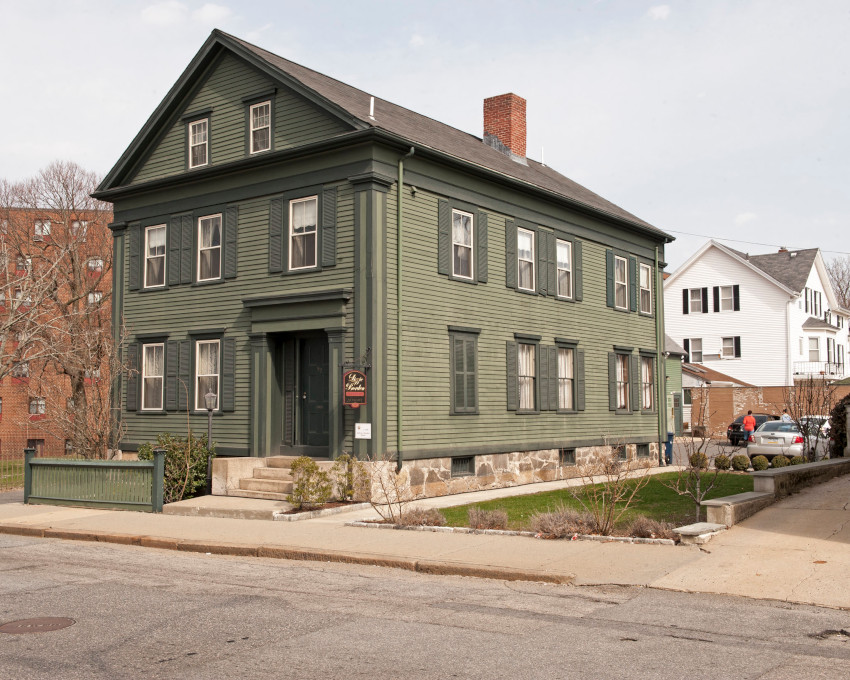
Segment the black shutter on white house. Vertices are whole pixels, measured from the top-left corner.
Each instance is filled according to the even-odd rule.
[[[682,292],[683,294],[683,314],[689,314],[689,290],[684,288]]]

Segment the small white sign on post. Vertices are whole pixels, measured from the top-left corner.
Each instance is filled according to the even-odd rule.
[[[355,423],[355,439],[362,439],[371,440],[371,423]]]

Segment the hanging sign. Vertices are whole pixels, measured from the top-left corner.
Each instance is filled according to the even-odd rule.
[[[357,370],[349,370],[344,372],[343,377],[343,405],[350,406],[356,408],[367,403],[367,390],[366,375],[363,371]]]

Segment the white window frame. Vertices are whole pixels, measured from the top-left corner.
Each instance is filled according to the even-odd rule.
[[[250,154],[265,152],[271,149],[271,100],[267,100],[250,106],[249,117]],[[268,142],[265,148],[255,148],[255,137],[253,133],[268,129]],[[255,126],[255,111],[263,107],[267,107],[268,111],[265,117],[266,121],[266,125]]]
[[[16,258],[16,272],[22,272],[27,275],[32,272],[32,257],[23,255],[18,255]]]
[[[628,310],[628,262],[626,258],[615,254],[614,259],[614,305],[615,309]],[[618,304],[618,299],[622,293],[622,304]],[[622,273],[622,279],[618,278],[620,273]]]
[[[629,373],[630,355],[617,353],[616,356],[616,384],[617,406],[617,411],[625,411],[629,410],[630,406],[629,400],[630,396],[630,378]]]
[[[536,249],[535,236],[535,231],[522,228],[517,228],[517,285],[518,289],[534,292],[536,290],[535,261],[535,253]],[[530,259],[525,259],[521,257],[519,244],[521,234],[529,235],[531,243],[531,255]],[[531,287],[525,287],[521,285],[522,275],[522,264],[530,265],[531,277]]]
[[[819,336],[809,336],[808,341],[808,362],[820,362],[820,351]],[[813,350],[815,353],[815,357],[816,358],[812,359],[812,354]]]
[[[28,412],[29,415],[44,415],[46,412],[46,399],[43,397],[29,397]]]
[[[573,252],[572,243],[569,241],[558,239],[556,241],[556,296],[563,299],[573,299]],[[562,292],[561,279],[565,277],[567,290]],[[566,253],[566,258],[562,258],[560,253],[563,247]],[[563,272],[566,276],[562,277]]]
[[[474,246],[475,248],[474,218],[472,214],[464,211],[452,209],[452,277],[468,280],[474,280]],[[469,221],[469,244],[464,244],[455,239],[455,221],[458,217],[462,220],[467,217]],[[456,268],[457,259],[455,253],[460,249],[468,250],[469,255],[469,274],[467,275],[458,272]]]
[[[721,350],[720,354],[722,359],[730,359],[735,358],[735,337],[722,337],[721,342]]]
[[[34,220],[34,228],[33,241],[44,241],[51,233],[51,220]]]
[[[319,231],[318,195],[289,200],[289,210],[288,257],[288,267],[290,271],[314,269],[318,266],[318,229]],[[313,227],[313,231],[307,231],[297,234],[294,233],[293,209],[296,204],[304,203],[309,201],[315,202],[316,208],[316,223]],[[293,266],[293,255],[295,251],[293,247],[293,243],[296,236],[303,237],[310,235],[311,233],[314,241],[312,263],[303,264],[299,266]]]
[[[720,312],[729,312],[734,311],[734,286],[719,286],[719,300]]]
[[[689,290],[689,313],[703,313],[702,305],[703,301],[702,292],[702,288],[693,288]]]
[[[88,293],[87,300],[87,305],[94,305],[102,301],[103,295],[102,291],[93,291]]]
[[[215,378],[216,387],[215,392],[217,397],[216,404],[214,411],[220,411],[221,396],[220,392],[221,384],[221,342],[218,338],[213,340],[197,340],[195,344],[195,377],[194,381],[195,391],[195,411],[207,411],[204,397],[206,393],[200,389],[200,382],[201,378]],[[215,345],[217,348],[217,358],[216,373],[203,374],[199,373],[199,362],[201,353],[200,348],[204,345]]]
[[[655,404],[654,385],[655,375],[654,358],[649,356],[641,356],[640,360],[642,404],[642,409],[645,411],[653,410]]]
[[[90,273],[102,273],[104,266],[104,260],[101,258],[89,258],[87,262],[87,268]]]
[[[517,346],[517,369],[518,399],[518,407],[520,411],[537,411],[536,376],[537,347],[535,343],[519,342]],[[531,354],[523,360],[523,352]],[[529,369],[523,373],[524,366]]]
[[[144,267],[144,288],[157,288],[164,287],[166,283],[166,273],[167,229],[165,224],[159,225],[152,225],[145,228],[144,249],[145,258]],[[162,258],[162,283],[148,283],[148,263],[150,260]],[[149,238],[151,231],[161,229],[163,233],[162,252],[152,256],[150,255]]]
[[[205,118],[191,121],[188,126],[188,164],[190,169],[205,166],[209,164],[209,118]],[[194,163],[194,156],[193,151],[197,148],[203,148],[203,162]],[[195,130],[203,125],[203,130]]]
[[[165,347],[164,343],[151,343],[142,345],[142,385],[141,410],[162,411],[164,408],[164,378],[165,368],[164,364],[165,354]],[[157,348],[162,354],[162,374],[148,374],[146,356],[149,350],[156,352]],[[159,393],[158,406],[145,406],[148,393],[148,381],[152,381],[154,385],[157,380],[159,381],[159,389],[153,391]]]
[[[197,282],[212,281],[216,281],[222,279],[222,254],[223,226],[222,216],[220,213],[211,215],[203,216],[198,218],[197,231],[197,260],[196,264],[197,278]],[[204,278],[201,278],[201,267],[202,253],[210,253],[211,258],[214,251],[218,251],[218,267],[216,275]],[[218,221],[219,239],[219,245],[215,245],[203,246],[203,229],[207,222],[213,225],[210,232],[214,233],[214,224],[216,220]]]
[[[689,347],[690,345],[689,353],[690,363],[703,363],[703,347],[702,338],[689,338]],[[699,348],[698,350],[694,347],[694,343],[699,343]],[[700,358],[696,359],[695,356],[698,352]]]
[[[649,265],[641,263],[639,266],[639,304],[640,312],[648,315],[652,314],[652,270]]]
[[[575,366],[574,362],[575,356],[574,348],[561,347],[557,347],[558,383],[558,409],[563,410],[575,410]]]
[[[88,224],[88,220],[75,220],[71,222],[71,235],[80,242],[85,243],[87,235]]]

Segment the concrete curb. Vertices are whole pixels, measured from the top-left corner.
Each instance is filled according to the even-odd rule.
[[[569,584],[575,579],[574,575],[546,571],[518,569],[442,561],[420,560],[338,551],[280,546],[254,546],[149,536],[46,529],[16,525],[0,525],[0,534],[4,534],[139,546],[140,547],[243,557],[261,557],[265,558],[367,565],[403,569],[423,574],[461,576],[502,580],[540,582],[555,584]]]
[[[661,539],[630,537],[577,534],[569,538],[551,538],[527,531],[495,530],[490,529],[486,530],[463,527],[428,526],[408,526],[366,521],[348,521],[344,526],[378,529],[417,531],[426,531],[430,532],[511,536],[520,536],[550,540],[584,540],[602,542],[615,542],[637,544],[650,544],[675,546],[676,542],[671,539]]]
[[[364,502],[340,507],[324,509],[319,509],[302,513],[292,514],[281,512],[274,512],[272,516],[273,521],[297,521],[311,519],[319,517],[335,515],[340,513],[370,508],[372,504]]]

